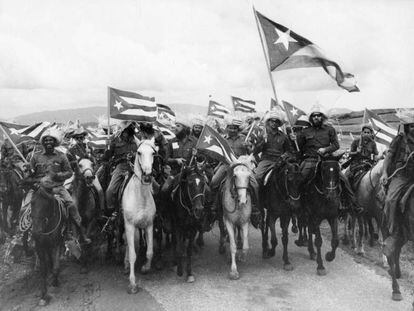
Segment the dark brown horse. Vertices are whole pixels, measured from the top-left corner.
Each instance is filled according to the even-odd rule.
[[[263,207],[267,210],[265,225],[262,229],[262,240],[263,258],[269,258],[275,256],[275,249],[278,243],[276,235],[275,224],[277,219],[280,218],[280,226],[282,230],[283,255],[284,267],[285,270],[292,270],[293,268],[289,261],[287,248],[288,242],[288,227],[293,214],[297,214],[301,206],[300,201],[301,196],[300,191],[300,187],[302,179],[298,164],[287,162],[284,165],[272,172],[268,182],[260,189],[260,196],[262,200]],[[271,249],[269,249],[268,240],[268,233],[269,227],[271,232]]]
[[[304,195],[302,195],[302,205],[308,216],[309,234],[308,245],[308,249],[311,259],[315,258],[312,235],[315,234],[315,245],[317,249],[316,259],[317,263],[317,275],[326,275],[321,254],[322,238],[320,230],[320,224],[325,218],[330,226],[332,235],[331,240],[331,251],[326,253],[325,258],[328,261],[332,261],[335,257],[335,253],[339,243],[338,234],[338,214],[340,206],[340,196],[341,192],[340,177],[340,169],[338,161],[324,159],[320,159],[318,163],[313,177],[310,182],[306,185]]]
[[[190,283],[196,281],[192,271],[192,255],[193,245],[197,231],[201,224],[205,215],[204,207],[206,198],[208,197],[209,188],[205,179],[204,173],[195,167],[189,167],[183,169],[180,177],[180,181],[178,187],[174,192],[173,197],[173,213],[172,218],[174,251],[177,264],[177,276],[183,276],[183,260],[185,248],[185,242],[188,241],[186,248],[186,264],[187,282]]]
[[[60,266],[60,257],[63,244],[63,238],[62,234],[64,223],[63,202],[59,202],[55,199],[54,195],[41,186],[33,195],[32,200],[31,212],[32,222],[32,235],[35,242],[35,249],[39,259],[41,278],[40,288],[41,292],[39,304],[44,306],[50,301],[50,297],[47,293],[47,280],[48,274],[51,270],[53,278],[52,281],[52,286],[59,286],[59,282],[58,278]]]

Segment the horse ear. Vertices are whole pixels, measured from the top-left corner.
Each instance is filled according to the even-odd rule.
[[[140,145],[141,141],[141,140],[134,135],[134,137],[133,135],[136,144],[139,145]]]

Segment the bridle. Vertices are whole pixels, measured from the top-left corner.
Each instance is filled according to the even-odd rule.
[[[141,173],[142,174],[140,175],[148,178],[140,178],[141,183],[145,185],[148,185],[152,183],[152,174],[144,174],[146,173],[142,170],[142,166],[139,154],[137,154],[137,162],[139,165],[139,169]],[[153,156],[154,157],[158,155],[158,152],[156,148],[151,142],[147,140],[142,140],[138,146],[137,153],[141,145],[145,144],[151,147],[154,153]],[[132,167],[134,170],[134,164],[130,164]],[[136,174],[135,175],[138,177]]]
[[[335,186],[331,186],[325,187],[325,189],[331,192],[332,190],[332,192],[339,188],[340,191],[340,182],[337,182]],[[320,195],[324,195],[324,191],[320,190],[315,181],[314,186],[316,190]],[[323,185],[324,183],[324,177],[321,170],[320,171],[320,175],[322,183]],[[318,161],[317,167],[318,167],[323,163],[321,159],[320,161]],[[333,170],[332,166],[331,168],[330,166],[329,170]]]
[[[207,183],[204,183],[202,192],[196,194],[192,197],[187,183],[186,188],[185,186],[186,190],[187,197],[191,205],[191,207],[190,207],[184,203],[183,196],[183,188],[180,183],[179,190],[179,198],[180,204],[187,212],[190,216],[195,216],[194,210],[192,208],[193,203],[197,198],[202,197],[203,204],[203,206],[205,202],[206,184]],[[204,176],[199,176],[201,180]]]
[[[301,196],[300,192],[296,197],[291,195],[289,190],[288,179],[288,175],[289,171],[287,167],[284,171],[284,185],[288,198],[294,201],[296,201],[300,200]],[[291,164],[297,168],[299,167],[299,165],[295,163],[296,164]]]

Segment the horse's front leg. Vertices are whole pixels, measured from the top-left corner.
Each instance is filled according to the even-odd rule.
[[[288,230],[290,218],[289,216],[282,216],[280,219],[280,224],[282,231],[282,237],[283,251],[283,255],[284,267],[283,265],[284,270],[288,271],[292,271],[293,270],[293,266],[291,264],[289,260],[288,253],[288,236],[289,232]]]
[[[240,262],[245,262],[246,260],[249,249],[248,233],[249,229],[249,223],[247,222],[241,226],[241,231],[243,239],[242,243],[242,250],[241,254],[239,258]]]
[[[37,254],[39,258],[40,272],[41,279],[40,286],[40,297],[39,304],[40,306],[44,306],[48,304],[51,298],[47,293],[47,283],[48,269],[47,254],[46,254],[44,249],[40,249],[42,248],[37,246],[36,247]]]
[[[177,275],[181,277],[183,274],[183,258],[184,240],[185,238],[184,233],[182,228],[180,229],[176,229],[175,239],[175,256],[177,267]]]
[[[336,250],[339,244],[338,231],[338,222],[337,217],[333,217],[335,218],[330,218],[328,221],[331,228],[331,235],[332,233],[331,242],[331,251],[327,252],[325,256],[325,259],[329,262],[330,262],[335,258],[336,254]]]
[[[226,226],[230,244],[231,262],[231,269],[229,275],[230,280],[235,280],[239,279],[239,274],[237,270],[236,260],[236,256],[237,248],[235,238],[235,230],[234,225],[227,219],[224,221]]]
[[[135,250],[135,229],[134,225],[130,224],[125,219],[125,232],[127,240],[127,248],[129,264],[129,279],[130,283],[127,292],[130,294],[134,294],[138,292],[139,288],[136,283],[135,272],[136,253]]]
[[[264,220],[264,224],[261,226],[262,236],[262,257],[266,259],[271,257],[269,255],[268,234],[269,229],[268,222],[269,214],[268,212]]]
[[[218,222],[220,234],[219,245],[219,254],[224,254],[225,252],[225,245],[224,247],[226,237],[226,233],[224,224],[223,215],[219,216],[219,220]]]
[[[396,301],[398,301],[402,300],[402,296],[400,290],[399,285],[397,281],[396,274],[396,254],[397,250],[396,249],[397,243],[396,239],[390,236],[384,242],[384,248],[383,250],[388,262],[389,268],[390,266],[389,273],[392,279],[392,299]]]
[[[192,228],[188,233],[189,237],[187,247],[187,261],[186,265],[187,279],[187,283],[191,283],[195,282],[195,278],[193,274],[192,273],[192,255],[193,245],[197,231]]]
[[[147,239],[146,259],[147,259],[145,264],[142,266],[141,271],[144,274],[149,272],[151,268],[151,265],[153,257],[153,223],[145,228],[145,232]],[[141,238],[142,240],[142,235]]]
[[[61,250],[60,243],[56,246],[55,246],[52,252],[52,263],[53,267],[52,272],[53,279],[52,280],[52,286],[57,287],[61,284],[60,283],[58,279],[60,270],[60,248]]]
[[[268,222],[268,227],[270,228],[271,236],[271,248],[269,251],[268,256],[270,257],[274,257],[276,252],[276,248],[278,244],[278,242],[276,234],[276,227],[275,229],[277,217],[271,212],[269,212],[268,215],[269,215]]]
[[[357,247],[357,255],[363,256],[365,254],[364,247],[364,234],[366,230],[365,226],[364,225],[364,217],[362,216],[356,216],[357,218],[359,230],[358,234]]]
[[[310,260],[315,260],[316,258],[316,256],[313,243],[313,234],[314,228],[313,230],[314,225],[310,222],[309,223],[307,226],[308,236],[307,245],[308,251],[310,258]],[[306,231],[306,228],[305,229]]]
[[[314,228],[315,234],[315,245],[317,249],[317,259],[316,257],[317,265],[317,274],[321,276],[326,275],[326,271],[323,265],[323,262],[321,254],[322,240],[322,238],[320,230],[320,222],[316,223]]]

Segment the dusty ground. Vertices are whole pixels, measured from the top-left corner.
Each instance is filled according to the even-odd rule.
[[[366,257],[355,256],[352,250],[347,247],[338,250],[336,259],[330,263],[325,263],[328,274],[322,277],[316,275],[316,263],[309,260],[306,249],[296,247],[293,243],[296,235],[290,234],[289,248],[291,261],[295,268],[291,273],[282,269],[281,250],[278,245],[276,257],[264,260],[261,256],[261,238],[259,232],[252,229],[250,236],[251,250],[245,263],[239,264],[240,280],[232,281],[228,279],[229,263],[227,257],[217,254],[218,231],[216,227],[212,232],[206,235],[206,244],[203,250],[195,255],[193,267],[197,282],[190,284],[185,283],[185,278],[177,277],[171,264],[170,260],[166,260],[164,270],[154,271],[147,275],[138,275],[143,289],[137,295],[128,295],[126,291],[128,280],[122,273],[122,268],[113,264],[96,264],[88,274],[80,274],[78,264],[70,260],[64,261],[61,276],[61,286],[56,289],[51,288],[52,301],[49,306],[41,308],[37,306],[38,298],[38,274],[33,272],[30,261],[9,265],[1,264],[0,269],[0,310],[178,310],[365,310],[412,310],[412,297],[414,250],[404,251],[402,268],[403,278],[400,282],[404,299],[400,302],[391,301],[391,283],[385,269],[380,266],[380,257],[377,248],[366,247]],[[324,240],[324,254],[328,244]]]

